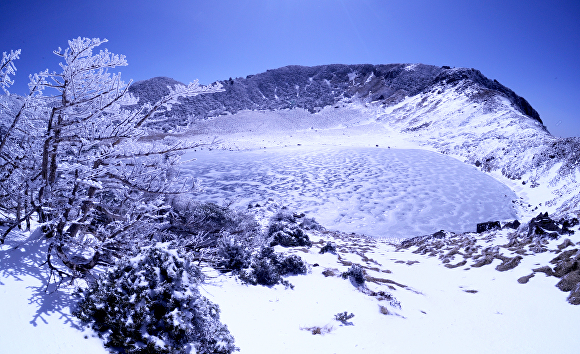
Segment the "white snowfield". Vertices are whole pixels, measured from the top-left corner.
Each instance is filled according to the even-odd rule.
[[[407,149],[336,147],[327,145],[323,147],[310,146],[266,149],[255,151],[200,151],[188,154],[187,158],[198,159],[185,167],[191,175],[200,179],[203,190],[199,193],[198,199],[222,204],[226,201],[235,201],[233,206],[243,207],[273,198],[280,203],[305,213],[314,218],[327,228],[382,238],[403,238],[431,234],[442,229],[455,232],[474,231],[477,223],[493,220],[512,220],[516,217],[515,202],[517,197],[508,187],[472,167],[447,156],[423,150]]]
[[[299,254],[310,266],[310,274],[287,278],[296,288],[252,286],[242,285],[233,277],[206,268],[209,277],[202,292],[221,307],[221,318],[235,338],[241,353],[536,353],[574,352],[579,346],[580,308],[565,301],[569,294],[554,286],[561,279],[531,271],[555,258],[565,237],[544,244],[548,251],[541,253],[504,248],[512,229],[471,234],[477,221],[520,219],[524,223],[541,211],[578,217],[579,172],[558,176],[558,165],[523,172],[529,165],[535,148],[531,145],[517,153],[503,147],[510,141],[550,140],[537,124],[501,102],[485,102],[480,106],[462,103],[463,93],[445,89],[441,95],[408,98],[389,108],[376,104],[346,104],[325,108],[315,115],[302,110],[267,112],[243,112],[199,122],[185,137],[209,143],[216,135],[220,143],[187,155],[200,160],[187,165],[187,173],[199,176],[209,195],[200,194],[200,198],[237,198],[240,205],[252,201],[262,204],[257,212],[270,215],[280,207],[275,202],[257,200],[271,193],[280,201],[307,212],[332,231],[308,232],[314,247],[276,248],[280,252]],[[47,294],[43,288],[48,276],[41,253],[45,246],[37,233],[12,235],[0,249],[0,353],[106,353],[99,339],[89,331],[82,332],[76,319],[70,316],[69,287]],[[358,234],[404,238],[450,228],[452,232],[439,247],[414,245],[407,248]],[[483,159],[493,153],[498,164],[522,173],[519,181],[502,176],[500,168],[485,174],[461,163]],[[519,266],[499,272],[500,258],[478,268],[478,256],[489,250],[509,260],[522,254]],[[360,264],[368,274],[365,286],[359,287],[339,276],[353,264]],[[328,240],[337,244],[337,255],[317,253]],[[334,319],[335,314],[346,311],[355,315],[346,325]],[[580,241],[578,225],[568,237],[576,246]],[[535,273],[526,283],[520,279]]]

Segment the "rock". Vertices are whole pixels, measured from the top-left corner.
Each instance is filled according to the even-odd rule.
[[[517,280],[519,284],[524,284],[528,283],[529,279],[535,276],[535,273],[532,273],[526,276],[521,277]]]
[[[530,219],[528,230],[528,237],[541,236],[547,237],[551,239],[555,239],[559,237],[560,234],[562,234],[562,229],[558,226],[556,222],[549,217],[547,212],[540,214],[534,218]]]
[[[580,284],[579,282],[576,286],[576,288],[572,291],[571,292],[567,299],[567,301],[571,304],[576,305],[580,305]]]
[[[580,282],[580,273],[579,269],[569,273],[564,276],[556,285],[561,291],[571,291],[575,290]]]
[[[477,229],[476,227],[477,233],[480,233],[491,230],[500,229],[501,227],[500,222],[498,221],[488,221],[490,222],[478,223],[477,225]]]
[[[563,243],[557,246],[559,250],[560,249],[561,250],[567,247],[571,246],[575,246],[575,245],[570,239],[566,238]]]
[[[503,229],[509,228],[514,229],[518,229],[521,224],[518,220],[514,220],[514,221],[504,224]]]
[[[555,274],[549,266],[545,266],[537,268],[531,270],[534,272],[541,272],[546,274],[546,276],[552,276]]]
[[[452,264],[445,264],[445,268],[446,267],[451,269],[456,268],[464,265],[468,262],[465,260],[462,261],[454,265]]]
[[[498,265],[495,269],[499,271],[505,271],[510,270],[518,266],[523,257],[518,255],[510,259],[507,259],[502,262],[502,264]]]

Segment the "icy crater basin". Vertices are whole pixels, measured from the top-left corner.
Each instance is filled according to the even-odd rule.
[[[512,201],[517,197],[508,187],[473,167],[448,156],[423,150],[343,147],[304,147],[263,149],[251,151],[199,151],[186,153],[185,159],[193,158],[197,160],[183,165],[184,172],[199,179],[204,190],[197,195],[198,200],[220,204],[227,200],[234,201],[233,206],[246,207],[250,203],[262,203],[270,198],[295,210],[314,218],[326,228],[356,233],[379,238],[405,238],[433,233],[442,229],[455,232],[475,231],[476,224],[483,221],[512,219],[517,216]]]

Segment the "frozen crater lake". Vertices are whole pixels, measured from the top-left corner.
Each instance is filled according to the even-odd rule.
[[[475,231],[476,223],[493,220],[504,220],[516,218],[516,213],[512,201],[517,197],[509,188],[491,177],[453,158],[429,151],[409,149],[362,148],[344,147],[292,147],[245,151],[200,151],[187,153],[184,159],[194,158],[198,160],[184,165],[184,172],[199,179],[203,190],[198,196],[199,201],[211,201],[220,204],[227,200],[234,200],[234,206],[246,207],[250,203],[262,203],[269,198],[314,218],[326,228],[383,238],[405,238],[433,233],[442,229],[456,232]]]

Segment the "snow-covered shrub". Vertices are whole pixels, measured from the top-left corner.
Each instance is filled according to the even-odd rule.
[[[291,247],[302,246],[311,247],[312,245],[307,234],[300,227],[290,228],[286,227],[279,231],[274,232],[272,235],[272,239],[269,246],[273,246],[280,245],[286,247]]]
[[[319,252],[321,254],[327,253],[328,252],[334,254],[338,253],[337,252],[335,244],[334,245],[331,241],[327,242],[325,246],[323,246]]]
[[[297,218],[302,217],[305,215],[303,214],[297,214],[293,213],[286,208],[287,207],[282,207],[282,209],[272,216],[272,221],[277,222],[295,223]]]
[[[225,235],[219,239],[217,247],[219,256],[218,265],[221,269],[228,271],[237,271],[249,267],[252,249],[246,244],[231,235]]]
[[[345,325],[351,324],[351,323],[347,321],[355,316],[353,313],[348,314],[348,312],[346,311],[342,313],[337,313],[335,316],[335,320],[336,320],[344,324]]]
[[[290,275],[307,274],[307,269],[306,265],[300,257],[296,255],[285,256],[274,252],[273,248],[269,247],[265,247],[253,258],[250,269],[243,271],[240,275],[240,279],[245,282],[254,285],[261,285],[272,286],[280,283],[288,287],[293,287],[290,283],[282,278],[283,275]]]
[[[200,294],[197,285],[205,279],[199,268],[185,259],[175,250],[169,250],[166,244],[158,244],[143,250],[138,256],[121,260],[118,265],[99,278],[86,290],[74,314],[104,337],[105,346],[128,353],[231,353],[238,349],[234,345],[234,339],[226,327],[219,319],[219,307]]]
[[[364,284],[365,280],[365,272],[363,268],[359,265],[357,264],[353,264],[349,269],[347,272],[342,273],[342,277],[345,279],[349,278],[355,283],[359,285],[360,285]]]
[[[259,232],[259,226],[254,216],[246,211],[239,209],[233,209],[226,206],[220,206],[214,203],[200,203],[193,200],[189,197],[173,198],[171,202],[172,210],[170,218],[171,225],[170,230],[177,234],[185,236],[202,232],[214,236],[214,241],[217,241],[218,235],[225,232],[250,238]]]
[[[291,247],[302,246],[311,247],[312,244],[304,230],[305,229],[299,221],[304,218],[305,214],[301,213],[299,214],[290,212],[290,211],[284,208],[280,210],[271,218],[266,235],[269,238],[271,247],[278,245],[286,247]],[[308,225],[314,225],[307,222]]]
[[[302,222],[301,222],[299,226],[304,229],[307,230],[315,230],[320,231],[324,229],[324,227],[317,222],[314,218],[304,218]]]

